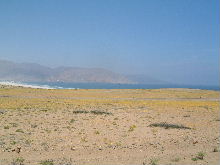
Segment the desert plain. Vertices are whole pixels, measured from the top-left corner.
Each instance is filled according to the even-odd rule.
[[[219,141],[220,132],[219,128],[220,120],[220,114],[219,91],[191,89],[35,89],[0,85],[0,165],[24,165],[28,164],[35,165],[39,164],[45,165],[130,165],[183,164],[217,164],[220,162]]]

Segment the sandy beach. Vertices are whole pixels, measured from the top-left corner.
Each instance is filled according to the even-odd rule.
[[[0,85],[0,165],[40,164],[47,165],[85,165],[135,164],[140,165],[149,164],[153,165],[160,164],[218,164],[220,160],[219,147],[219,130],[220,114],[219,91],[188,89],[75,89],[38,89]]]

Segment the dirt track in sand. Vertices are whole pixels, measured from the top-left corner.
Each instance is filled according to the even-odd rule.
[[[219,125],[220,119],[219,110],[219,92],[206,90],[172,89],[142,90],[53,90],[5,87],[0,89],[0,95],[5,97],[0,97],[0,164],[10,164],[14,163],[33,164],[38,164],[44,161],[48,160],[56,164],[154,164],[217,164],[219,161]],[[163,122],[177,126],[184,126],[191,129],[159,127],[150,127],[151,124],[163,123]],[[203,159],[198,159],[198,152],[203,152]],[[17,152],[20,146],[21,150]]]

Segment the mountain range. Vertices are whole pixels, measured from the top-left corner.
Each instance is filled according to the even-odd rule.
[[[33,63],[17,63],[9,61],[4,60],[0,60],[0,81],[8,81],[31,82],[57,82],[80,83],[109,83],[132,84],[142,84],[163,83],[161,81],[147,77],[143,75],[124,75],[116,73],[106,69],[100,68],[91,68],[69,67],[59,67],[53,68]]]

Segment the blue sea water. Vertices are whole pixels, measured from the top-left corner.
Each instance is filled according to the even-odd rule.
[[[73,83],[55,82],[46,83],[40,82],[42,83],[26,83],[29,84],[37,85],[41,86],[44,85],[54,88],[69,89],[73,88],[88,89],[151,89],[170,88],[184,88],[199,89],[216,90],[220,90],[220,86],[214,86],[196,85],[188,85],[170,84],[120,84],[102,83]]]
[[[170,84],[121,84],[101,83],[74,83],[54,82],[31,82],[33,83],[27,82],[14,82],[2,81],[4,82],[0,82],[0,84],[5,85],[21,86],[25,87],[36,88],[55,89],[77,89],[75,88],[84,89],[151,89],[170,88],[182,88],[199,89],[216,90],[220,90],[220,86],[215,86],[195,85],[190,85]]]

